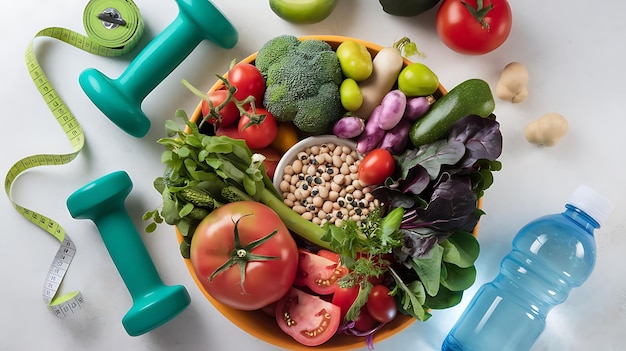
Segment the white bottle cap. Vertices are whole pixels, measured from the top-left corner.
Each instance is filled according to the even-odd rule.
[[[576,189],[571,195],[567,203],[578,208],[596,220],[601,227],[612,211],[614,207],[613,203],[606,197],[587,185],[581,184]]]

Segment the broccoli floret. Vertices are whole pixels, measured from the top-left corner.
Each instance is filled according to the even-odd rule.
[[[255,63],[265,78],[267,87],[264,98],[264,105],[275,117],[279,122],[293,121],[294,125],[304,132],[318,134],[329,132],[333,125],[345,112],[340,100],[339,87],[343,78],[340,64],[335,52],[329,44],[321,40],[311,39],[300,41],[297,37],[290,35],[282,35],[270,40],[259,50]]]
[[[276,60],[284,57],[289,52],[293,50],[300,44],[300,40],[296,37],[291,35],[282,35],[274,38],[265,43],[263,47],[259,51],[255,59],[255,65],[264,75],[272,64],[273,65]]]

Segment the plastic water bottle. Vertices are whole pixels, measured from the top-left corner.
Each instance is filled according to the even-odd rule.
[[[493,281],[481,286],[466,309],[443,342],[442,351],[502,351],[529,350],[544,329],[546,315],[555,306],[565,301],[571,289],[581,285],[590,275],[595,265],[596,249],[593,233],[606,219],[614,207],[609,200],[588,186],[581,185],[573,192],[562,213],[552,214],[535,219],[523,227],[514,238],[512,251],[505,256],[500,265],[500,272]]]

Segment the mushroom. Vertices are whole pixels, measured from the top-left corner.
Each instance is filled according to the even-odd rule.
[[[526,99],[528,95],[527,85],[528,83],[528,72],[526,67],[522,64],[518,62],[511,62],[505,66],[501,73],[501,75],[496,87],[496,93],[499,98],[505,100],[510,101],[514,103],[518,103]]]
[[[563,116],[555,112],[551,112],[544,115],[528,124],[525,130],[525,137],[530,143],[548,146],[555,146],[559,141],[568,131],[568,122]]]

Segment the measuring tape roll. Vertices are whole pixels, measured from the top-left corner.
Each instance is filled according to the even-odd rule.
[[[43,298],[49,309],[58,317],[63,318],[80,309],[83,302],[81,292],[74,292],[58,295],[59,288],[76,252],[76,247],[63,228],[55,221],[41,214],[24,207],[12,200],[11,189],[17,177],[27,170],[38,166],[67,164],[75,159],[85,144],[84,133],[79,123],[65,103],[55,90],[37,60],[34,50],[34,39],[41,37],[54,38],[87,52],[101,56],[112,57],[124,55],[136,46],[144,32],[144,26],[138,8],[131,0],[91,0],[86,6],[83,15],[83,22],[87,36],[65,28],[51,27],[40,30],[28,45],[26,51],[26,64],[33,82],[72,145],[72,152],[63,154],[40,154],[26,157],[16,162],[9,170],[5,178],[5,191],[14,208],[28,220],[46,231],[59,241],[60,245],[48,272],[43,289]]]

